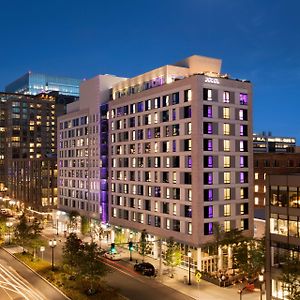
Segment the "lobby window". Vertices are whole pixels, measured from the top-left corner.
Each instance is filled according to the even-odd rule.
[[[248,95],[244,93],[240,93],[240,104],[243,105],[247,105],[248,103]]]
[[[224,188],[224,200],[230,200],[231,198],[231,189],[229,188]]]
[[[229,204],[225,204],[224,207],[224,217],[229,217],[231,214],[231,205]]]
[[[204,206],[204,218],[213,218],[213,206],[211,205],[207,206]]]
[[[225,185],[226,184],[230,184],[231,182],[231,176],[230,172],[224,172],[223,177]]]
[[[184,102],[188,102],[192,100],[192,93],[191,89],[187,89],[189,90],[185,90],[184,93]]]
[[[230,124],[225,123],[224,125],[223,123],[223,134],[226,135],[230,135]]]
[[[228,107],[223,107],[223,118],[226,119],[230,119],[230,108]]]
[[[230,103],[230,92],[226,91],[224,91],[223,94],[223,103]]]
[[[203,110],[203,116],[208,118],[212,118],[212,106],[210,105],[204,105]]]
[[[203,99],[206,100],[211,101],[212,99],[212,90],[210,89],[204,88],[203,91]]]
[[[204,132],[202,133],[207,134],[212,134],[213,132],[213,126],[211,122],[204,122],[203,125],[203,130]]]
[[[204,223],[204,235],[212,235],[213,233],[213,222],[208,222],[210,223]]]
[[[230,151],[230,140],[224,140],[223,143],[223,151],[228,152]]]
[[[224,168],[230,168],[230,156],[224,156],[223,158]]]
[[[212,139],[204,139],[204,151],[213,151],[213,144]]]
[[[231,226],[230,221],[224,221],[224,230],[225,232],[229,232],[231,230]]]

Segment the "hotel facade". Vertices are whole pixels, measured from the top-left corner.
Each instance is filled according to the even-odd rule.
[[[206,243],[214,240],[214,224],[218,224],[225,231],[237,228],[243,230],[246,235],[253,236],[253,181],[252,126],[252,86],[248,81],[228,79],[228,75],[220,75],[221,60],[198,56],[192,56],[180,62],[162,67],[130,79],[121,79],[110,87],[110,97],[98,99],[95,109],[87,111],[88,124],[93,118],[92,113],[96,114],[97,141],[95,145],[95,171],[99,175],[95,180],[98,208],[98,218],[103,222],[119,227],[135,232],[145,230],[156,239],[166,239],[173,237],[177,241],[196,250],[195,261],[198,269],[208,269],[204,265],[204,256],[201,247]],[[93,182],[77,186],[75,181],[76,169],[72,174],[74,164],[77,148],[70,149],[66,148],[69,133],[75,114],[70,113],[60,118],[59,184],[60,205],[61,209],[70,209],[70,204],[74,204],[73,209],[79,209],[77,202],[82,201],[77,192],[85,190],[88,198]],[[90,164],[81,170],[90,174]],[[90,176],[85,179],[78,175],[80,181],[92,180]],[[87,143],[91,145],[90,137],[86,133]],[[65,157],[67,149],[72,157]],[[84,155],[90,155],[90,150],[86,150]]]

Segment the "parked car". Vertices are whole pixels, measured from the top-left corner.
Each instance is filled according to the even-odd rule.
[[[103,255],[104,257],[109,259],[112,260],[119,260],[121,259],[121,255],[122,254],[118,253],[105,252]]]
[[[135,271],[140,273],[146,276],[155,276],[156,273],[155,268],[151,263],[145,262],[141,262],[143,263],[138,263],[134,265],[134,269]]]

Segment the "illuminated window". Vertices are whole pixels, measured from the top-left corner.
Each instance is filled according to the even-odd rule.
[[[230,101],[230,93],[228,91],[224,91],[223,94],[223,103],[229,103]]]
[[[190,221],[188,224],[188,234],[192,234],[192,224]]]
[[[224,230],[225,232],[229,232],[231,228],[230,229],[231,225],[230,227],[230,221],[224,221]]]
[[[224,183],[229,184],[230,184],[231,180],[231,176],[230,172],[224,172]]]
[[[258,180],[259,176],[259,173],[255,173],[255,180]]]
[[[230,135],[230,124],[223,124],[223,134],[226,135]]]
[[[231,198],[231,189],[229,188],[224,188],[224,200],[230,200]]]
[[[257,192],[258,192],[259,188],[259,186],[257,185],[254,186],[254,191]]]
[[[159,202],[155,201],[154,210],[156,212],[158,212],[158,203]]]
[[[225,140],[224,139],[223,144],[224,151],[228,152],[229,150],[230,152],[230,140]]]
[[[175,204],[173,204],[173,215],[176,215],[177,213],[177,205]]]
[[[190,88],[189,90],[185,90],[184,93],[184,102],[188,102],[192,100],[192,92]]]
[[[227,217],[231,215],[231,205],[229,204],[225,204],[224,207],[224,217]]]
[[[223,118],[226,119],[230,119],[230,109],[227,107],[223,107]]]
[[[192,190],[190,189],[188,189],[188,201],[192,201]]]
[[[230,156],[224,156],[223,160],[224,162],[224,168],[229,168],[230,166]]]
[[[177,181],[177,174],[175,170],[172,175],[174,185]]]
[[[166,229],[170,229],[170,219],[166,219]]]

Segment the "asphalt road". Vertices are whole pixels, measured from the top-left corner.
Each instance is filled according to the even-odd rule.
[[[0,249],[0,300],[19,300],[23,299],[30,300],[64,300],[68,299],[53,287],[30,270],[12,256],[2,249]]]
[[[123,261],[111,261],[107,259],[102,260],[112,268],[112,270],[105,278],[105,279],[110,286],[114,288],[122,295],[126,297],[131,300],[141,300],[139,299],[148,300],[158,299],[171,300],[187,300],[194,299],[174,289],[168,287],[162,284],[155,279],[140,275],[133,271],[133,266]]]

